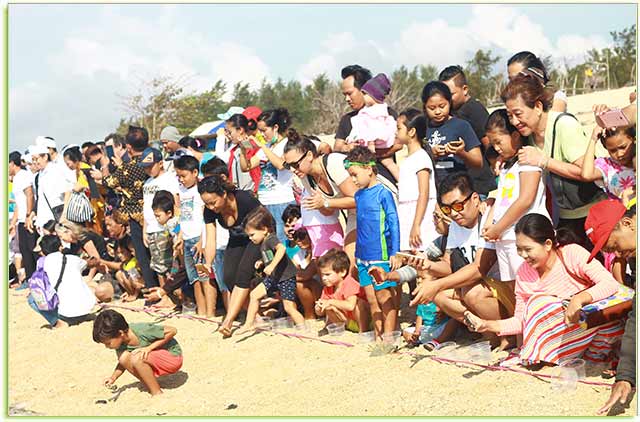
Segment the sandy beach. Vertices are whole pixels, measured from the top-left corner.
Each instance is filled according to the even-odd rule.
[[[178,328],[177,338],[184,352],[184,364],[180,372],[160,379],[165,395],[151,398],[134,376],[125,373],[117,382],[118,389],[114,394],[102,385],[102,380],[111,375],[116,363],[115,352],[92,342],[92,322],[60,330],[41,329],[46,322],[27,305],[25,292],[8,292],[8,394],[10,414],[60,416],[248,416],[269,415],[334,416],[494,416],[593,416],[609,395],[609,387],[578,384],[575,391],[561,392],[553,390],[548,379],[510,372],[439,363],[427,358],[428,352],[422,348],[410,350],[420,356],[395,353],[371,358],[366,344],[347,347],[264,332],[224,339],[213,331],[218,327],[214,323],[174,318],[161,322]],[[632,87],[569,98],[569,108],[585,125],[589,135],[594,123],[591,105],[601,103],[616,106],[626,106]],[[158,318],[140,312],[122,311],[129,322],[154,321]],[[614,407],[614,413],[624,416],[635,416],[638,398],[634,397],[628,408]],[[355,344],[358,335],[347,333],[341,337],[332,339]],[[588,374],[587,381],[611,383],[596,372]],[[403,326],[407,325],[413,314],[404,307],[401,317]],[[142,299],[127,305],[141,308]],[[544,368],[538,374],[551,374],[551,368]],[[404,305],[408,302],[408,291],[405,285]]]

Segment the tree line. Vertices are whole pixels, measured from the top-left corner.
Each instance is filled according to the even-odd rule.
[[[152,139],[157,139],[162,128],[170,124],[176,126],[182,134],[187,134],[204,122],[217,120],[217,114],[226,112],[230,106],[246,107],[253,104],[265,110],[277,107],[287,107],[292,117],[294,126],[302,132],[312,134],[329,134],[334,132],[341,116],[349,110],[341,91],[340,82],[332,75],[320,74],[315,77],[310,85],[304,86],[296,80],[285,81],[279,77],[273,84],[265,79],[257,89],[251,89],[249,84],[240,82],[232,86],[229,102],[223,100],[228,90],[227,84],[221,80],[216,81],[208,90],[199,93],[186,91],[187,77],[160,76],[147,80],[139,80],[138,90],[134,95],[120,95],[125,115],[120,121],[117,131],[124,134],[128,125],[132,124],[146,127]],[[552,61],[550,56],[542,57],[551,80],[558,87],[570,95],[601,89],[612,89],[636,84],[636,24],[621,31],[611,31],[612,46],[599,50],[593,49],[586,53],[584,62],[572,67],[566,62]],[[492,51],[480,49],[463,65],[472,95],[488,106],[499,103],[500,92],[507,82],[505,67],[495,65],[508,58],[494,55]],[[397,111],[412,107],[421,108],[419,94],[426,83],[437,78],[439,69],[432,65],[421,65],[411,68],[402,65],[389,74],[393,88],[386,102]]]

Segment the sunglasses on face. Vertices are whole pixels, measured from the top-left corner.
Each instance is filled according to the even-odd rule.
[[[466,204],[472,196],[474,192],[471,192],[464,200],[460,202],[456,202],[450,205],[442,204],[440,204],[440,209],[444,215],[450,215],[452,212],[452,210],[457,212],[460,213],[464,208]]]
[[[299,169],[300,164],[302,161],[307,155],[307,153],[304,153],[298,160],[292,163],[286,162],[286,160],[283,164],[283,167],[288,170],[294,169],[297,170]]]

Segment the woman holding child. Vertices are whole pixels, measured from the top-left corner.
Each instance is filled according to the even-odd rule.
[[[516,305],[513,317],[501,320],[482,320],[467,310],[464,322],[473,330],[479,332],[494,332],[501,336],[523,334],[520,358],[527,366],[543,362],[557,364],[579,357],[596,362],[607,361],[615,343],[619,341],[624,331],[621,321],[609,322],[593,328],[585,328],[578,323],[582,307],[609,297],[618,291],[619,285],[610,273],[597,260],[590,260],[589,252],[577,244],[567,244],[563,230],[557,238],[551,221],[541,214],[526,214],[515,226],[518,253],[524,260],[517,273],[515,287]]]

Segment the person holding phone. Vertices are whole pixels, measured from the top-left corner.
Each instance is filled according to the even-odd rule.
[[[470,124],[466,121],[450,115],[453,107],[451,90],[444,82],[433,81],[424,86],[422,93],[422,103],[428,122],[426,138],[435,161],[435,169],[436,183],[439,184],[448,175],[458,171],[465,171],[471,168],[480,169],[483,165],[482,153],[480,148],[481,144]]]

